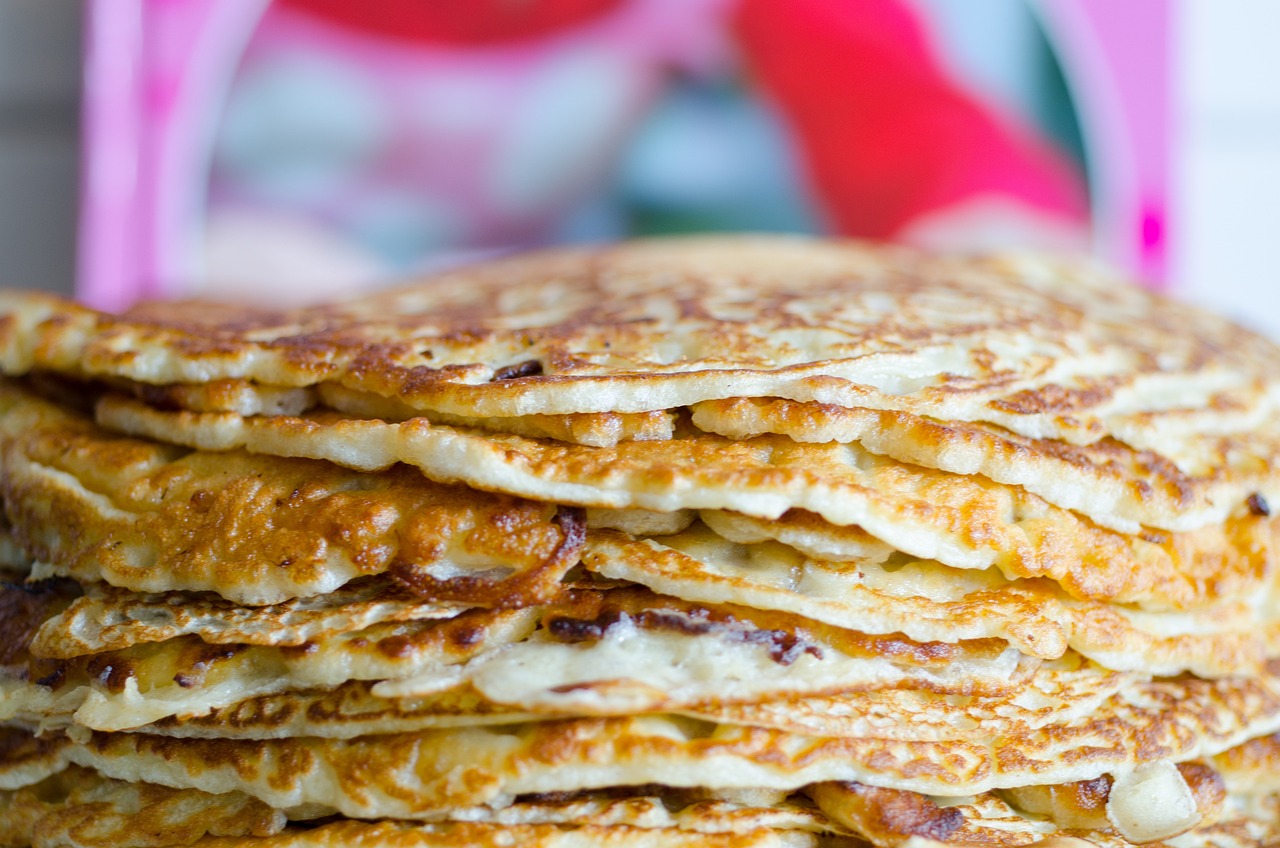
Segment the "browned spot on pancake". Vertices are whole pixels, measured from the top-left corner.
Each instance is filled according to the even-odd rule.
[[[415,649],[416,641],[413,637],[406,635],[394,635],[382,639],[377,642],[377,649],[386,656],[395,659],[405,658],[412,655]]]
[[[7,767],[15,767],[25,762],[41,759],[65,746],[68,742],[61,736],[36,736],[28,731],[17,728],[0,726],[0,763]]]
[[[533,359],[495,369],[492,381],[498,381],[509,380],[541,375],[544,371],[543,364],[539,360]]]
[[[129,661],[115,654],[90,657],[85,664],[85,670],[98,684],[109,691],[116,693],[123,691],[128,680],[136,677],[137,671]]]
[[[203,685],[207,674],[220,662],[231,659],[249,648],[244,645],[227,645],[207,644],[198,640],[188,640],[176,661],[182,670],[175,674],[173,680],[183,687],[187,688]]]
[[[692,636],[713,634],[718,637],[764,647],[774,661],[782,665],[791,665],[800,655],[809,654],[818,659],[823,659],[823,651],[818,645],[805,641],[800,635],[783,631],[744,628],[731,615],[718,615],[707,609],[694,607],[688,613],[657,610],[644,610],[631,613],[621,610],[610,610],[591,620],[562,617],[551,618],[547,625],[548,631],[560,641],[575,642],[603,639],[609,630],[621,624],[633,623],[637,627],[650,630],[665,630]]]
[[[1023,415],[1034,415],[1046,413],[1066,413],[1077,410],[1094,408],[1112,397],[1112,387],[1104,381],[1095,381],[1078,388],[1070,388],[1056,384],[1050,384],[1034,389],[1025,390],[991,402],[991,406],[1002,411]]]
[[[314,654],[319,651],[320,647],[315,641],[307,640],[298,645],[284,646],[281,649],[285,656],[292,657],[299,657]]]
[[[515,608],[534,605],[551,599],[559,592],[561,577],[579,562],[586,539],[585,509],[561,506],[557,510],[552,522],[561,529],[560,541],[544,560],[530,568],[499,577],[472,575],[437,578],[420,562],[398,560],[392,563],[388,571],[389,576],[407,589],[424,598],[432,600],[469,602],[493,608]],[[515,516],[501,515],[493,518],[493,530],[499,533],[515,533]]]
[[[1191,790],[1198,811],[1202,817],[1198,826],[1203,827],[1212,824],[1220,817],[1227,795],[1227,787],[1222,775],[1207,764],[1196,762],[1185,762],[1177,765],[1178,772]]]
[[[825,813],[840,823],[855,830],[877,845],[896,844],[913,836],[944,842],[964,825],[964,816],[958,809],[939,807],[934,801],[917,793],[870,786],[857,782],[822,783],[810,788],[809,792]]]

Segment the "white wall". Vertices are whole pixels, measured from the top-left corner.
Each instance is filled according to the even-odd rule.
[[[1174,140],[1175,202],[1172,237],[1174,285],[1181,294],[1280,338],[1280,3],[1273,0],[1178,0],[1174,60],[1178,75],[1174,78],[1175,105],[1181,117]]]

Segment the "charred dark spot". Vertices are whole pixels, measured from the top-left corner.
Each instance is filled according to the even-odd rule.
[[[163,411],[180,411],[181,407],[170,386],[140,383],[135,383],[130,386],[135,396],[147,405]]]
[[[549,691],[556,694],[567,694],[579,691],[590,690],[596,685],[592,683],[574,683],[572,684],[565,684],[553,687]]]
[[[229,659],[246,650],[248,646],[236,645],[208,645],[201,643],[184,653],[182,661],[187,670],[174,675],[173,681],[183,688],[192,688],[204,684],[207,673],[217,662]]]
[[[1077,781],[1069,785],[1077,807],[1083,810],[1096,811],[1104,810],[1107,803],[1112,785],[1112,778],[1106,774],[1093,779]]]
[[[544,371],[543,364],[536,358],[518,363],[502,367],[495,370],[491,381],[494,382],[542,375]]]
[[[474,625],[467,625],[450,630],[448,634],[451,642],[457,646],[463,648],[472,647],[480,643],[484,640],[485,632],[484,628]]]
[[[1247,497],[1246,504],[1253,515],[1261,517],[1267,517],[1271,515],[1271,509],[1267,500],[1263,497],[1261,493],[1256,492]]]
[[[547,622],[546,627],[552,636],[561,641],[572,643],[602,639],[608,630],[626,617],[625,613],[611,611],[591,620],[563,617],[556,617]]]
[[[57,663],[49,674],[42,676],[35,680],[35,683],[40,686],[52,689],[56,689],[64,683],[67,677],[67,667],[65,663]]]
[[[86,670],[98,683],[110,691],[115,692],[123,691],[127,681],[135,676],[133,668],[126,662],[108,657],[95,657],[87,663]]]
[[[806,653],[822,660],[824,655],[821,648],[795,633],[781,630],[758,628],[729,616],[716,616],[704,607],[687,612],[656,610],[642,610],[632,613],[615,610],[604,611],[594,619],[582,619],[565,616],[550,617],[545,626],[554,638],[567,642],[578,642],[602,639],[613,626],[629,621],[642,629],[671,631],[693,636],[712,635],[731,641],[764,647],[772,659],[780,665],[788,666]]]
[[[379,640],[376,644],[377,649],[386,656],[393,659],[401,659],[409,657],[414,651],[414,640],[408,636],[396,635]]]
[[[196,655],[191,667],[198,671],[204,671],[219,661],[230,659],[248,648],[243,645],[205,645]]]

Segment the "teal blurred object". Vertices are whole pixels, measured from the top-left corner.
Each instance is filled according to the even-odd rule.
[[[709,81],[690,79],[676,80],[630,141],[623,157],[617,193],[633,234],[649,234],[709,231],[818,232],[827,229],[809,190],[796,147],[782,119],[765,102],[746,88],[739,76],[729,75]]]

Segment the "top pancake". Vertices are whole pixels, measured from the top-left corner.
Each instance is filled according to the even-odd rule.
[[[296,414],[312,402],[339,403],[355,414],[433,415],[436,421],[599,445],[670,435],[668,411],[727,398],[771,397],[994,427],[1015,437],[1083,445],[1113,442],[1135,452],[1118,475],[1089,460],[1077,488],[1102,491],[1107,508],[1088,510],[1095,498],[1069,495],[1059,503],[1116,528],[1189,529],[1220,520],[1251,491],[1280,498],[1270,444],[1251,452],[1251,436],[1280,406],[1279,347],[1228,322],[1163,299],[1094,269],[1027,257],[947,258],[882,247],[778,237],[720,237],[640,242],[605,248],[554,251],[458,270],[362,300],[284,312],[202,303],[150,304],[116,317],[47,296],[17,292],[0,295],[0,369],[9,374],[47,371],[157,388],[153,401],[200,406],[232,404],[242,414]],[[912,451],[914,463],[951,470],[941,459],[955,451],[947,440],[920,445],[918,420],[903,419],[906,431],[874,451]],[[1022,478],[1049,479],[1045,450],[1032,446]]]
[[[609,248],[555,251],[468,268],[358,301],[285,312],[195,303],[153,304],[115,318],[41,295],[10,293],[1,300],[0,358],[8,374],[37,368],[166,384],[240,378],[280,387],[333,383],[398,399],[415,408],[476,417],[668,410],[714,398],[764,396],[913,412],[947,420],[986,421],[1027,436],[1089,443],[1114,432],[1112,417],[1232,401],[1218,416],[1226,420],[1267,404],[1277,347],[1223,320],[1154,296],[1098,271],[1029,258],[935,258],[899,249],[791,238],[721,237],[640,242]]]

